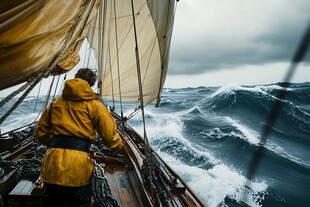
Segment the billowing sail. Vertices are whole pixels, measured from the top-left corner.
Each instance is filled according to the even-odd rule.
[[[103,15],[97,17],[95,35],[91,32],[88,37],[88,41],[92,43],[97,58],[98,58],[99,66],[102,70],[100,74],[102,83],[102,96],[108,98],[125,101],[139,101],[139,85],[137,69],[137,64],[140,64],[141,78],[141,82],[143,90],[143,95],[144,103],[155,102],[159,102],[159,96],[163,86],[167,72],[169,49],[172,31],[174,12],[175,0],[114,0],[109,1],[105,1],[101,8]],[[136,58],[136,45],[139,56],[138,62]],[[97,34],[103,34],[102,36]]]
[[[0,1],[0,90],[35,78],[44,71],[48,76],[50,72],[65,72],[72,69],[79,62],[79,49],[88,31],[90,23],[97,11],[99,1],[93,0],[31,0],[25,1],[18,0],[16,1]]]
[[[44,71],[44,76],[66,72],[72,69],[80,60],[79,51],[82,43],[86,36],[95,52],[99,69],[99,79],[102,83],[102,96],[124,101],[139,101],[139,84],[137,76],[137,62],[140,67],[144,103],[158,102],[167,72],[169,49],[173,24],[175,0],[62,0],[35,0],[21,1],[0,1],[0,90],[27,81],[35,79]],[[138,50],[138,62],[136,56]]]

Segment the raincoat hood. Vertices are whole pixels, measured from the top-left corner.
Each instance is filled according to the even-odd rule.
[[[68,80],[66,81],[62,96],[65,100],[72,100],[76,101],[83,100],[87,100],[98,99],[97,95],[95,94],[90,86],[87,81],[84,80],[79,78],[74,78],[76,79]]]

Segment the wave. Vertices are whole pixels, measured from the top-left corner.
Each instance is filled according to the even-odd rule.
[[[164,99],[168,104],[164,106],[165,116],[173,115],[170,119],[177,120],[174,130],[180,125],[181,127],[176,134],[166,127],[170,133],[165,137],[157,133],[156,137],[161,137],[162,141],[156,139],[151,143],[162,153],[171,156],[182,164],[191,167],[197,167],[201,170],[209,171],[219,165],[225,166],[231,171],[238,170],[240,177],[246,174],[251,159],[259,144],[261,134],[271,108],[276,100],[282,102],[282,108],[264,146],[264,156],[262,164],[256,173],[255,179],[258,179],[268,187],[261,195],[259,203],[272,206],[278,202],[285,207],[297,203],[301,206],[305,206],[305,200],[298,198],[303,194],[309,192],[303,183],[309,178],[309,159],[306,158],[310,156],[308,145],[310,147],[309,132],[310,122],[309,111],[310,99],[303,96],[309,94],[310,84],[291,84],[287,89],[280,83],[267,85],[255,86],[239,86],[235,85],[217,88],[207,88],[198,94],[196,89],[188,89],[184,91],[170,91],[166,93]],[[226,192],[226,198],[221,197],[222,204],[215,202],[214,206],[234,206],[233,201],[239,199]],[[278,92],[284,90],[288,94],[282,101],[277,98]],[[202,157],[194,148],[208,153],[212,158],[213,162],[210,161],[210,157]],[[189,143],[181,142],[179,137],[184,136]],[[152,118],[162,120],[164,116],[157,116]],[[247,205],[256,206],[255,201]],[[200,184],[194,187],[199,190]],[[208,201],[216,196],[212,195],[212,198],[208,197]],[[158,127],[162,126],[159,120]],[[151,128],[156,127],[151,123]],[[171,106],[171,114],[168,112]],[[290,186],[287,190],[284,186]],[[304,193],[296,193],[300,190]]]
[[[284,88],[283,82],[274,84],[251,86],[229,85],[222,87],[205,87],[178,89],[164,89],[162,96],[162,102],[159,108],[150,105],[145,108],[147,135],[151,144],[164,158],[189,184],[209,206],[239,206],[239,203],[251,206],[307,206],[309,200],[310,150],[310,83],[290,84],[288,88]],[[254,153],[258,148],[262,131],[273,103],[278,100],[277,93],[286,89],[286,97],[281,101],[282,107],[271,130],[264,147],[262,159],[252,181],[247,181],[246,175]],[[35,98],[28,98],[0,128],[8,131],[36,119],[37,113],[33,112]],[[127,122],[142,135],[143,131],[141,117],[141,111]],[[137,106],[123,105],[125,115],[132,113]],[[243,185],[250,182],[250,186]],[[43,104],[43,99],[39,99]]]
[[[245,187],[246,178],[239,173],[231,169],[225,165],[210,152],[200,145],[185,138],[183,134],[184,130],[180,116],[170,115],[154,118],[159,115],[154,114],[151,116],[155,119],[148,126],[148,135],[152,146],[171,164],[173,168],[177,170],[193,189],[195,189],[208,206],[213,206],[224,205],[227,198],[240,201],[251,206],[260,206],[267,189],[267,184],[262,181],[260,182],[251,182],[251,186]],[[190,113],[194,111],[194,109],[187,111]],[[139,129],[141,134],[142,127],[138,127]],[[147,112],[148,114],[152,114],[151,112]],[[187,114],[183,112],[182,115]]]
[[[11,118],[7,120],[2,123],[1,128],[1,134],[3,134],[9,132],[13,130],[21,127],[24,126],[29,125],[27,124],[32,123],[38,118],[38,114],[36,113],[31,113],[27,114],[19,115],[14,115],[10,117]]]
[[[254,131],[250,129],[245,126],[244,126],[237,122],[239,121],[234,120],[229,117],[225,117],[225,120],[228,122],[238,130],[240,132],[237,134],[242,135],[237,137],[239,137],[246,140],[249,143],[254,145],[258,145],[260,142],[259,135]]]
[[[246,181],[245,177],[231,169],[221,162],[221,160],[214,157],[214,155],[203,147],[202,143],[198,144],[184,137],[184,127],[186,127],[182,121],[181,117],[187,114],[197,113],[196,112],[198,108],[193,108],[185,112],[179,113],[177,117],[174,113],[164,116],[153,114],[152,117],[154,118],[148,126],[148,134],[151,144],[176,170],[180,170],[180,173],[189,184],[193,188],[197,191],[200,196],[204,199],[208,206],[213,206],[224,205],[226,199],[237,200],[252,206],[262,206],[261,203],[263,196],[266,192],[267,186],[263,181],[259,182],[250,182],[253,184],[249,187],[243,187]],[[153,113],[147,110],[146,114],[151,114]],[[140,131],[141,134],[142,127],[138,127]]]
[[[234,205],[238,206],[238,202],[246,203],[248,206],[258,207],[262,206],[262,201],[266,192],[268,187],[266,183],[257,181],[258,182],[248,182],[251,184],[248,186],[244,186],[247,180],[244,176],[241,175],[237,172],[222,164],[216,164],[211,168],[206,170],[198,167],[185,164],[174,157],[168,154],[162,153],[164,159],[168,161],[171,166],[179,173],[198,194],[206,203],[209,207],[226,206],[225,201],[228,198],[234,200]]]

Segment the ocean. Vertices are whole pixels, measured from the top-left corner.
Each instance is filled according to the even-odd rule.
[[[247,86],[234,85],[219,87],[205,87],[174,89],[163,89],[161,105],[157,109],[152,105],[148,105],[145,110],[147,136],[153,148],[157,150],[176,172],[181,175],[209,207],[251,206],[255,207],[266,206],[297,207],[310,206],[310,82],[305,83],[292,83],[287,89],[283,88],[281,83],[265,85]],[[246,178],[254,153],[258,148],[263,127],[266,121],[272,105],[277,98],[276,96],[280,90],[287,90],[287,95],[284,100],[280,100],[282,107],[263,148],[263,155],[251,181]],[[32,122],[37,118],[39,109],[44,97],[40,97],[36,111],[35,106],[36,97],[28,97],[25,101],[1,126],[2,133]],[[131,126],[142,134],[141,112],[127,121]],[[122,104],[124,116],[128,116],[136,106],[132,104]],[[4,106],[0,111],[1,116],[8,106]]]

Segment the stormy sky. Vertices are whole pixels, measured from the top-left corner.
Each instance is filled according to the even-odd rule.
[[[170,55],[169,70],[165,87],[181,87],[205,85],[205,86],[229,84],[231,83],[240,84],[261,84],[277,82],[282,80],[289,66],[291,60],[297,49],[299,43],[310,21],[310,4],[309,0],[261,0],[257,1],[241,0],[228,1],[220,0],[181,0],[177,5]],[[309,51],[303,64],[299,66],[297,72],[292,81],[299,82],[310,81],[310,58]]]
[[[184,0],[180,0],[177,4],[174,28],[171,43],[168,74],[164,88],[179,88],[205,86],[244,85],[269,84],[282,81],[290,65],[290,62],[307,27],[310,23],[310,0],[304,0]],[[304,62],[298,66],[297,71],[292,78],[291,82],[310,82],[310,52],[308,51]],[[12,90],[1,91],[0,97],[8,95]],[[76,71],[72,69],[67,78],[73,78]],[[43,84],[49,86],[51,79],[47,79]],[[36,90],[30,95],[37,95]],[[76,68],[82,67],[79,64]]]

